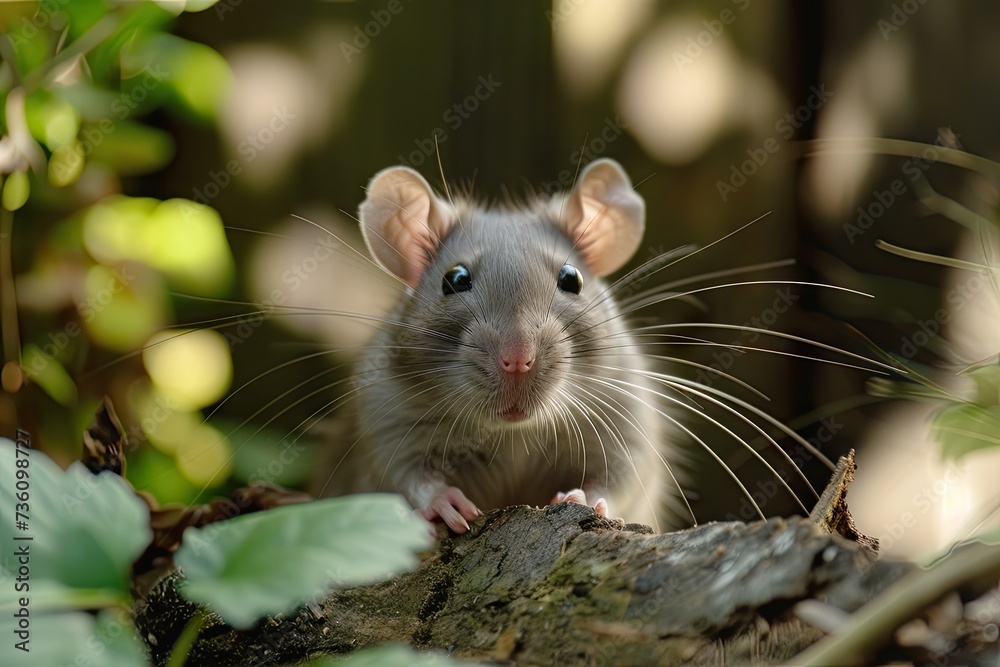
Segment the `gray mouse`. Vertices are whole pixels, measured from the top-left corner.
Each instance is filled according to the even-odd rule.
[[[403,295],[357,363],[348,415],[347,452],[337,458],[338,470],[325,492],[392,491],[401,493],[428,520],[441,519],[458,534],[483,510],[518,504],[542,505],[563,501],[592,503],[597,513],[659,527],[670,490],[669,452],[663,443],[664,422],[646,358],[619,311],[605,277],[622,267],[637,250],[644,232],[645,205],[618,162],[601,158],[582,170],[573,191],[515,206],[488,208],[469,199],[437,196],[420,173],[402,166],[385,169],[372,178],[359,214],[365,241],[376,263],[405,284]]]

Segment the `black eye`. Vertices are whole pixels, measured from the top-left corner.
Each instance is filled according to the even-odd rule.
[[[470,270],[464,264],[457,264],[446,272],[443,278],[442,285],[443,294],[446,295],[467,291],[471,289],[472,285],[472,278]]]
[[[582,280],[578,271],[572,264],[565,264],[561,269],[558,277],[557,284],[558,288],[562,291],[575,294],[579,294],[582,288]]]

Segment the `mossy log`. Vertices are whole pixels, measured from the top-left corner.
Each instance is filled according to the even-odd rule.
[[[822,599],[846,611],[857,608],[903,573],[904,565],[875,562],[867,550],[800,517],[751,523],[716,523],[660,536],[598,517],[588,507],[564,503],[541,509],[519,506],[491,512],[474,523],[471,533],[446,539],[417,571],[377,584],[336,591],[322,603],[288,617],[269,619],[252,631],[238,632],[213,619],[205,626],[188,665],[284,665],[320,654],[339,654],[387,642],[400,642],[495,664],[555,665],[735,664],[787,660],[824,634],[789,617],[789,610],[801,600]],[[161,661],[196,607],[176,596],[174,574],[159,584],[139,608],[138,625]]]
[[[811,515],[751,523],[716,523],[658,536],[647,527],[597,516],[589,506],[563,503],[543,508],[516,506],[490,512],[473,523],[468,534],[453,536],[440,526],[441,543],[414,571],[377,584],[334,590],[323,602],[303,607],[294,614],[264,619],[250,630],[238,631],[178,595],[172,558],[185,528],[225,520],[235,515],[308,500],[303,494],[272,487],[239,489],[231,497],[193,508],[160,508],[147,495],[155,541],[136,565],[136,623],[156,665],[165,665],[175,644],[196,613],[206,617],[185,665],[219,667],[297,665],[317,656],[343,654],[385,643],[400,643],[493,665],[726,665],[787,663],[834,626],[904,576],[911,566],[877,561],[877,542],[857,532],[845,501],[855,468],[853,454],[841,459],[831,481]],[[85,439],[84,461],[91,470],[121,472],[123,433],[112,406],[106,401]],[[897,624],[852,645],[851,663],[900,647],[890,639],[897,626],[944,596],[934,586],[919,582],[914,609],[890,609]],[[947,657],[981,665],[997,659],[997,643],[987,644],[992,615],[962,626],[961,636],[946,644]],[[979,574],[979,589],[996,584],[995,551],[980,551],[963,560]],[[941,640],[940,633],[918,630],[905,656]],[[952,630],[967,618],[961,603],[953,614],[937,614]],[[952,587],[962,578],[940,578]]]
[[[316,655],[338,654],[393,641],[491,664],[546,665],[761,664],[787,661],[824,635],[822,631],[798,620],[792,610],[802,601],[815,600],[850,613],[905,574],[907,565],[876,561],[872,542],[850,540],[832,531],[853,532],[844,497],[853,472],[853,460],[845,459],[812,517],[779,518],[751,523],[716,523],[656,536],[647,528],[598,517],[590,507],[563,503],[540,509],[522,506],[493,511],[480,518],[466,535],[446,536],[416,571],[380,583],[335,591],[324,601],[286,617],[269,618],[250,631],[236,631],[211,614],[189,656],[189,665],[293,665]],[[137,623],[159,664],[164,664],[171,647],[197,608],[176,595],[177,572],[162,579],[137,606]]]

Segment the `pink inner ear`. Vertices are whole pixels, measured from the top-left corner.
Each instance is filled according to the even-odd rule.
[[[448,204],[437,199],[423,177],[409,167],[394,167],[382,171],[373,178],[369,185],[368,194],[360,209],[363,233],[370,250],[377,261],[385,268],[414,288],[418,285],[423,273],[436,253],[441,241],[454,221],[454,213]]]
[[[565,212],[560,224],[565,232],[576,244],[594,275],[602,277],[614,272],[626,263],[639,246],[644,229],[644,202],[633,190],[630,181],[616,161],[604,158],[591,163],[581,174],[577,186],[565,202]]]
[[[398,224],[393,226],[392,239],[387,239],[400,254],[403,260],[400,275],[412,287],[416,288],[425,269],[439,244],[439,240],[429,226],[430,200],[426,195],[418,194],[401,207],[397,215]]]
[[[575,240],[579,252],[584,256],[591,271],[597,276],[602,277],[617,269],[622,247],[629,243],[629,239],[622,238],[621,234],[627,230],[621,229],[622,225],[616,223],[616,211],[603,202],[592,197],[580,196],[580,210],[582,217],[578,226]]]

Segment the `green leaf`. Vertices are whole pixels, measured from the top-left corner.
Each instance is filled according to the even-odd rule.
[[[974,271],[988,271],[991,267],[985,264],[976,263],[949,257],[932,254],[899,247],[881,240],[877,240],[876,245],[878,248],[899,256],[924,262],[934,264],[960,269]]]
[[[183,12],[198,12],[213,6],[219,0],[154,0],[158,6],[175,14],[179,14]]]
[[[152,213],[146,228],[147,238],[156,240],[156,245],[148,257],[148,263],[169,273],[178,287],[189,293],[198,294],[217,293],[229,284],[235,272],[235,264],[228,242],[221,217],[213,208],[186,199],[169,199],[158,204]]]
[[[306,438],[282,440],[287,431],[242,425],[221,420],[216,424],[229,438],[238,452],[233,463],[233,476],[248,484],[263,479],[282,486],[291,487],[302,485],[315,473],[317,462],[318,442],[311,442]]]
[[[82,36],[102,19],[108,12],[107,3],[100,0],[75,0],[71,2],[61,3],[55,6],[66,13],[69,19],[67,39],[68,43]]]
[[[126,121],[119,121],[109,126],[108,131],[102,131],[99,127],[92,130],[88,137],[92,149],[90,159],[108,164],[119,174],[123,176],[143,175],[158,170],[167,165],[174,155],[174,144],[170,134],[162,130],[137,123]]]
[[[419,562],[414,552],[428,548],[432,542],[425,523],[413,515],[402,497],[388,494],[363,494],[277,508],[198,528],[188,528],[174,560],[187,579],[179,588],[184,598],[207,605],[235,628],[247,628],[264,616],[287,612],[304,603],[321,597],[329,588],[377,581],[413,567]]]
[[[66,102],[60,104],[51,104],[46,110],[47,114],[45,120],[45,143],[51,150],[56,150],[72,142],[76,137],[80,127],[80,119],[78,111]]]
[[[987,544],[1000,545],[1000,527],[988,531],[978,536],[978,539]]]
[[[0,551],[0,568],[9,573],[18,571],[19,565],[13,545],[28,547],[30,554],[31,586],[48,580],[69,589],[86,589],[89,595],[102,589],[122,599],[128,596],[131,565],[152,540],[147,507],[121,478],[110,473],[94,475],[77,461],[64,471],[42,452],[22,447],[16,450],[10,440],[0,440],[0,515],[6,519],[0,522],[0,544],[9,545]],[[15,522],[15,509],[28,517],[19,519],[27,524],[27,529],[20,529]],[[8,587],[1,587],[2,597]]]
[[[191,483],[177,468],[174,458],[161,452],[154,447],[143,447],[128,459],[128,479],[137,489],[152,494],[160,504],[179,503],[187,505],[198,502],[203,489]]]
[[[153,2],[121,2],[118,9],[120,21],[113,35],[91,50],[87,58],[91,71],[95,72],[94,80],[106,86],[114,86],[119,77],[126,79],[135,73],[128,68],[127,55],[131,45],[144,39],[148,35],[155,34],[166,29],[175,18],[175,14],[168,12]],[[103,0],[100,4],[105,15],[109,12]]]
[[[1000,446],[1000,406],[984,407],[972,404],[961,404],[948,407],[938,412],[932,421],[932,434],[942,445],[943,452],[946,458],[959,459],[971,452],[986,448]]]
[[[139,346],[169,319],[166,287],[156,274],[141,271],[138,267],[123,266],[119,269],[97,264],[88,269],[81,288],[85,298],[78,305],[78,311],[91,340],[103,346],[123,352],[132,350]]]
[[[30,193],[30,183],[26,172],[20,171],[10,173],[3,185],[2,200],[2,207],[9,211],[15,211],[22,207],[26,202]]]
[[[65,612],[83,609],[97,609],[114,607],[122,604],[124,598],[120,591],[105,588],[95,589],[71,588],[53,580],[45,579],[38,581],[31,579],[30,584],[30,601],[31,613]],[[0,615],[5,618],[18,609],[20,592],[12,588],[10,591],[0,591]]]
[[[885,398],[932,401],[933,402],[956,400],[955,398],[929,381],[924,376],[910,371],[916,382],[890,380],[879,377],[870,378],[866,385],[866,390],[870,395]]]
[[[199,12],[214,6],[219,0],[187,0],[184,11],[189,12]]]
[[[15,62],[10,63],[23,76],[44,63],[50,56],[51,50],[54,46],[56,35],[48,26],[40,28],[31,20],[39,13],[36,3],[4,3],[0,6],[4,11],[5,26],[3,31],[10,40]]]
[[[81,174],[86,161],[85,149],[78,141],[74,140],[53,152],[48,165],[48,177],[51,184],[56,187],[63,187],[73,184]]]
[[[232,81],[232,74],[226,61],[219,53],[207,46],[192,42],[187,42],[183,48],[179,46],[173,51],[170,65],[172,73],[171,82],[182,103],[193,113],[205,119],[214,119]]]
[[[20,639],[8,635],[0,645],[0,663],[6,667],[37,667],[43,665],[99,665],[103,667],[148,667],[144,649],[126,613],[122,610],[107,610],[94,617],[83,612],[34,615],[34,607],[29,607],[30,619],[29,652],[18,650],[15,645]]]
[[[59,359],[45,352],[38,346],[34,344],[26,344],[22,352],[21,366],[27,376],[34,382],[50,397],[61,405],[69,407],[77,403],[78,395],[76,387],[71,377]],[[51,343],[45,344],[47,348],[58,354],[56,341],[61,341],[64,335],[68,341],[68,334],[64,331],[55,333]]]
[[[190,112],[204,120],[214,120],[232,80],[232,74],[228,64],[219,53],[207,46],[164,33],[149,33],[131,43],[122,52],[122,74],[155,73],[173,94],[173,101],[181,110]]]
[[[976,369],[967,374],[974,380],[976,388],[976,397],[972,400],[976,404],[986,408],[1000,406],[1000,364],[991,364]]]
[[[476,663],[456,660],[447,656],[433,653],[419,653],[406,646],[391,645],[372,648],[359,651],[345,658],[326,657],[311,663],[312,667],[458,667],[462,665],[471,665]]]
[[[92,256],[107,265],[127,261],[140,261],[169,275],[179,289],[196,295],[216,293],[229,285],[235,271],[235,265],[219,214],[212,208],[189,200],[173,199],[161,202],[151,198],[110,196],[92,206],[84,215],[83,233],[85,246]]]

